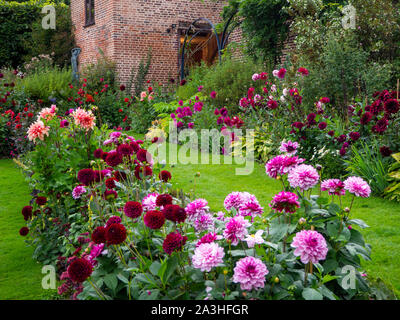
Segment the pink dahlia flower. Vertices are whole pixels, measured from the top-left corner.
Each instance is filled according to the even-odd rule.
[[[242,290],[250,291],[253,289],[257,289],[264,288],[265,284],[265,277],[269,272],[267,268],[260,259],[249,256],[239,260],[236,265],[234,269],[233,282],[239,283]]]
[[[358,197],[369,197],[371,192],[371,189],[367,182],[362,179],[363,178],[353,176],[348,178],[344,181],[344,189],[348,190],[351,193],[357,196]]]
[[[243,216],[236,216],[232,218],[230,218],[225,227],[223,234],[226,240],[231,241],[232,245],[236,246],[238,244],[239,240],[243,240],[247,235],[248,233],[247,229],[250,225],[250,223],[246,220],[245,220]]]
[[[210,229],[214,228],[214,220],[212,215],[208,213],[200,216],[194,221],[194,226],[197,232],[200,232],[198,233],[208,230],[212,230]]]
[[[225,254],[224,249],[214,242],[210,243],[204,243],[199,246],[195,249],[194,254],[192,257],[193,268],[194,267],[203,271],[210,272],[212,268],[217,266],[223,262],[223,258]]]
[[[300,207],[300,203],[296,200],[298,200],[298,196],[295,193],[282,191],[281,192],[276,195],[275,195],[273,199],[269,205],[271,208],[277,212],[295,213],[296,209]]]
[[[280,155],[278,156],[273,158],[267,162],[265,166],[266,172],[267,173],[269,177],[276,179],[278,175],[283,175],[288,173],[296,166],[300,164],[305,161],[305,160],[296,156],[290,156]]]
[[[294,188],[299,187],[302,191],[307,190],[313,187],[318,183],[319,179],[319,175],[317,171],[313,166],[309,165],[302,164],[292,169],[289,173],[288,179],[290,186]]]
[[[308,262],[317,263],[321,260],[325,260],[328,250],[326,242],[324,238],[321,234],[316,231],[310,230],[303,230],[298,232],[291,243],[291,247],[296,248],[294,252],[294,256],[300,256],[301,263],[307,264]]]
[[[44,108],[39,112],[38,119],[43,119],[48,121],[54,118],[56,111],[57,110],[56,105],[51,105],[51,107],[49,108]]]
[[[257,215],[261,215],[263,212],[263,207],[261,207],[256,197],[248,192],[232,192],[225,198],[224,202],[224,206],[227,211],[231,211],[234,208],[240,215],[245,216],[251,216],[253,217]]]
[[[258,215],[262,215],[263,213],[263,207],[261,207],[254,195],[253,197],[255,198],[248,199],[250,200],[244,202],[242,206],[241,206],[239,210],[239,214],[243,216],[250,216],[253,218]]]
[[[285,153],[288,155],[293,155],[297,153],[297,149],[299,145],[297,142],[293,142],[289,140],[290,141],[284,142],[282,142],[280,148],[280,152]]]
[[[321,191],[328,191],[329,195],[336,195],[341,196],[345,195],[344,183],[341,180],[337,179],[330,179],[322,181],[321,186]]]
[[[82,194],[86,193],[86,188],[84,186],[80,186],[80,185],[74,188],[72,192],[72,196],[75,200],[80,198]]]
[[[196,199],[190,203],[186,206],[185,210],[190,220],[194,220],[205,214],[209,212],[208,202],[204,199]]]
[[[149,194],[143,198],[142,202],[142,206],[144,211],[150,211],[155,210],[157,206],[156,204],[156,200],[159,195],[158,193],[151,193]]]
[[[204,243],[211,243],[217,240],[221,240],[222,238],[222,236],[218,235],[214,232],[215,233],[208,233],[203,236],[196,244],[196,248],[197,247]]]
[[[37,122],[32,123],[28,129],[27,133],[28,135],[28,139],[35,142],[37,138],[38,138],[43,141],[45,135],[47,135],[48,137],[49,133],[50,127],[44,125],[44,123],[40,120],[35,121]]]

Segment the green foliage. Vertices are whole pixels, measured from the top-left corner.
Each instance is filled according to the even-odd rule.
[[[245,51],[250,55],[265,62],[274,63],[279,61],[284,42],[287,37],[289,29],[288,15],[283,8],[286,3],[284,0],[247,0],[245,1],[231,0],[226,8],[224,8],[223,16],[225,20],[229,19],[233,12],[238,11],[237,19],[242,21],[241,26],[246,43]]]
[[[138,99],[130,106],[128,110],[130,122],[131,124],[131,128],[134,132],[141,133],[141,134],[146,133],[151,124],[156,118],[156,113],[153,106],[153,103],[146,98],[142,102]]]
[[[395,161],[389,168],[388,181],[390,184],[384,191],[384,197],[390,200],[395,200],[400,202],[400,153],[399,153],[391,155]]]
[[[254,85],[251,77],[255,73],[259,73],[265,71],[265,66],[261,63],[246,59],[239,61],[234,59],[228,55],[223,57],[221,64],[217,63],[210,67],[203,64],[192,69],[187,77],[188,81],[185,85],[179,87],[176,94],[179,99],[186,100],[195,95],[198,91],[198,86],[203,86],[202,92],[208,97],[212,91],[218,92],[213,102],[216,107],[229,106],[234,115],[238,110],[238,103],[240,99],[250,86]]]
[[[352,145],[352,155],[350,160],[346,161],[347,165],[347,170],[350,174],[359,176],[365,179],[369,184],[373,193],[381,197],[388,185],[387,174],[388,176],[388,162],[383,159],[376,142],[371,145],[371,147],[364,143],[361,143],[360,149]]]
[[[134,70],[134,66],[133,69],[132,67],[131,74],[127,87],[128,92],[131,92],[132,88],[132,84],[134,84],[134,92],[135,96],[139,97],[144,88],[145,82],[145,80],[150,68],[152,56],[152,51],[150,47],[147,54],[146,62],[142,58],[140,62],[135,76]]]
[[[94,91],[100,92],[106,83],[110,88],[115,88],[117,84],[116,69],[116,63],[106,56],[103,51],[99,49],[100,56],[95,62],[87,64],[83,67],[80,77],[80,80],[87,79],[87,89]]]
[[[16,88],[21,91],[27,96],[34,100],[41,99],[47,102],[52,98],[60,98],[66,97],[72,91],[68,89],[68,85],[71,81],[72,76],[72,72],[70,68],[65,68],[54,67],[52,68],[48,68],[29,74],[22,79],[18,82]]]
[[[57,56],[56,61],[61,64],[66,63],[72,42],[69,17],[69,11],[65,5],[61,3],[44,0],[33,0],[21,2],[12,2],[0,0],[0,41],[2,45],[0,48],[0,66],[10,66],[16,68],[23,63],[24,59],[29,59],[36,54],[56,52]],[[51,4],[56,8],[56,26],[60,29],[52,30],[44,30],[39,26],[44,15],[41,12],[42,7]]]

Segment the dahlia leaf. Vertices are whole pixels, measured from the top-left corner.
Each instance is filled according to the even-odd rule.
[[[310,288],[305,288],[302,293],[303,298],[306,300],[323,300],[323,296],[321,293],[314,289]]]

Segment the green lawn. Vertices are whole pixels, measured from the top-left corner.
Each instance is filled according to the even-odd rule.
[[[25,181],[19,170],[11,160],[0,159],[0,164],[0,300],[5,299],[41,299],[47,292],[41,288],[41,284],[42,278],[41,265],[37,263],[31,258],[34,249],[25,245],[24,238],[19,235],[19,229],[25,225],[21,211],[22,207],[29,204],[30,196],[28,186]]]

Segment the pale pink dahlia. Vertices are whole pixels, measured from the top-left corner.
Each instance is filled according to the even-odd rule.
[[[38,138],[43,141],[45,135],[47,135],[48,137],[49,133],[50,127],[44,125],[44,123],[40,120],[35,121],[37,122],[32,123],[28,129],[27,133],[28,135],[28,139],[35,142],[37,138]]]
[[[242,290],[250,291],[253,289],[257,289],[264,288],[265,284],[265,277],[269,272],[266,266],[260,259],[249,256],[239,260],[236,264],[234,269],[233,282],[239,283]]]
[[[225,198],[224,202],[224,206],[227,211],[231,211],[234,207],[238,212],[246,203],[251,202],[258,202],[255,196],[247,192],[232,192]]]
[[[225,254],[224,249],[214,242],[210,243],[204,243],[199,246],[195,249],[194,254],[192,257],[192,263],[194,267],[203,271],[210,272],[212,268],[217,266],[223,262],[223,258]]]
[[[210,230],[214,228],[214,220],[212,215],[208,213],[200,216],[194,221],[194,226],[197,232],[202,232],[206,230]]]
[[[56,109],[57,111],[56,105],[51,105],[51,107],[49,108],[44,108],[39,112],[38,119],[43,119],[48,121],[55,117]]]
[[[185,210],[190,220],[194,220],[203,215],[209,212],[208,202],[204,199],[196,199],[190,203],[186,206]]]
[[[363,178],[353,176],[348,178],[344,181],[344,189],[348,190],[351,193],[357,196],[358,197],[369,197],[371,192],[371,189],[367,182],[362,179]]]
[[[149,194],[143,198],[142,202],[142,206],[144,211],[148,211],[155,210],[157,206],[156,204],[156,200],[159,194],[157,193],[151,193]]]
[[[281,192],[276,195],[275,195],[273,199],[269,205],[274,211],[282,213],[282,212],[291,213],[295,213],[298,207],[299,209],[300,205],[301,204],[297,201],[298,197],[295,193],[282,191]]]
[[[288,180],[290,184],[290,186],[294,188],[299,187],[302,191],[307,190],[313,187],[318,183],[319,179],[319,175],[317,171],[313,166],[309,165],[302,164],[297,166],[290,171],[288,176]]]
[[[321,234],[316,231],[310,230],[302,230],[296,234],[290,247],[296,248],[294,252],[294,256],[299,256],[302,263],[306,264],[309,262],[316,263],[320,260],[325,260],[328,250],[326,242],[324,238]]]
[[[284,142],[282,142],[279,150],[281,151],[279,152],[285,153],[288,155],[293,155],[297,153],[297,149],[299,145],[297,142],[293,142],[289,140],[290,141]]]
[[[341,196],[345,195],[344,183],[341,180],[337,179],[330,179],[322,181],[321,186],[321,191],[328,191],[329,195],[336,195]]]
[[[75,124],[83,128],[87,131],[91,129],[95,126],[95,117],[90,110],[88,111],[83,110],[85,109],[77,108],[71,115],[74,119]]]
[[[238,244],[239,240],[243,240],[247,235],[248,233],[247,229],[250,225],[250,223],[246,220],[245,220],[243,216],[236,216],[234,217],[229,219],[229,220],[226,225],[223,234],[224,238],[229,241],[235,246]]]

